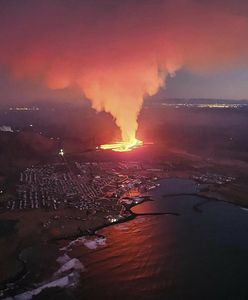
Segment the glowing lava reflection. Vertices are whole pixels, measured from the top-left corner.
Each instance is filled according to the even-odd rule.
[[[122,141],[123,142],[117,142],[110,144],[104,144],[100,146],[100,149],[105,150],[110,150],[118,152],[126,152],[131,151],[136,148],[143,146],[143,142],[135,138],[134,140],[130,142],[126,142]]]

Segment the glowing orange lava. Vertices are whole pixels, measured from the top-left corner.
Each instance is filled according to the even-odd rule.
[[[136,148],[143,146],[143,142],[135,138],[134,137],[133,141],[127,142],[124,141],[112,143],[113,144],[104,144],[100,146],[100,149],[105,150],[111,150],[117,152],[126,152],[131,151]]]

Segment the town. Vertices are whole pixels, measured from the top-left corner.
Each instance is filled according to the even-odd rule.
[[[11,210],[30,210],[34,209],[57,210],[65,208],[72,208],[85,211],[89,214],[94,214],[99,211],[105,213],[118,205],[120,210],[123,208],[121,204],[125,201],[130,204],[130,199],[134,199],[137,203],[139,195],[143,194],[156,186],[156,180],[163,177],[165,171],[161,169],[156,169],[156,176],[154,176],[154,169],[150,169],[136,162],[70,162],[63,160],[64,161],[38,166],[34,166],[21,172],[16,191],[16,198],[6,201],[6,209]]]

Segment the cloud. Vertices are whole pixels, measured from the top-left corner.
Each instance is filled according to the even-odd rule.
[[[173,75],[182,67],[192,72],[200,73],[229,68],[238,65],[247,64],[248,52],[248,39],[247,6],[244,2],[224,1],[162,0],[148,1],[128,0],[124,1],[112,0],[93,0],[77,1],[73,0],[35,1],[27,1],[1,0],[0,5],[0,63],[6,67],[15,79],[36,77],[43,81],[46,85],[53,89],[62,89],[68,87],[80,88],[83,94],[91,101],[94,108],[99,111],[103,110],[112,114],[121,130],[123,139],[130,140],[134,138],[137,127],[137,118],[145,96],[155,94],[161,86],[165,85],[165,79],[169,74]]]

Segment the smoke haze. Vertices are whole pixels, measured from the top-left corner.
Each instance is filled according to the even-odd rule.
[[[243,65],[248,63],[248,22],[247,4],[242,2],[226,1],[154,0],[135,1],[91,0],[77,1],[57,0],[27,1],[1,0],[0,5],[0,64],[6,68],[15,80],[26,78],[37,78],[53,89],[73,88],[80,89],[83,95],[89,99],[96,110],[109,112],[114,118],[121,131],[124,142],[134,139],[137,128],[137,118],[145,96],[156,94],[160,87],[164,86],[167,75],[174,75],[181,67],[193,72],[200,73],[231,68],[235,65]]]

